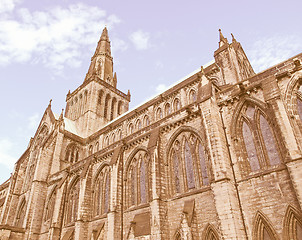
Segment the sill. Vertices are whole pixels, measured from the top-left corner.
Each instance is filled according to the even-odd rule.
[[[137,206],[132,206],[128,208],[123,212],[127,213],[125,212],[130,212],[136,210],[145,208],[150,206],[150,204],[148,203],[143,203],[145,204],[135,205]]]
[[[99,220],[107,218],[108,213],[106,213],[101,215],[95,216],[90,220],[93,221]]]
[[[193,195],[204,192],[211,190],[210,184],[209,186],[205,186],[199,189],[190,190],[190,191],[183,193],[177,195],[172,197],[169,199],[168,200],[168,201],[172,201],[177,199],[181,199],[181,198]]]
[[[268,169],[265,169],[259,170],[256,172],[252,172],[247,175],[246,175],[240,180],[236,183],[239,183],[250,180],[250,179],[257,178],[261,176],[267,175],[273,172],[278,172],[286,169],[286,166],[283,164],[282,164],[278,166],[273,166]]]

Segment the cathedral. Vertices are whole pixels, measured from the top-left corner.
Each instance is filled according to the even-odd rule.
[[[53,112],[50,102],[28,147],[16,163],[11,177],[0,185],[0,240],[124,240],[128,239],[147,240],[198,240],[240,239],[257,240],[302,240],[302,53],[259,73],[255,73],[241,45],[232,34],[231,42],[219,31],[219,43],[212,62],[203,66],[167,90],[133,110],[128,110],[131,95],[117,89],[117,77],[113,70],[113,62],[108,31],[104,28],[83,83],[75,90],[67,93],[65,111],[58,115]]]

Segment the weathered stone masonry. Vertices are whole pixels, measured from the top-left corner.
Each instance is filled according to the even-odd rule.
[[[128,111],[131,94],[117,90],[117,77],[113,70],[113,61],[107,29],[105,28],[92,58],[90,67],[83,83],[66,97],[66,110],[58,116],[51,111],[51,101],[46,109],[39,126],[27,149],[17,162],[10,178],[0,186],[0,239],[52,240],[91,239],[198,239],[210,240],[223,239],[257,239],[261,240],[292,239],[302,239],[302,151],[302,53],[256,75],[241,45],[233,36],[230,44],[220,31],[219,47],[214,53],[214,62],[202,67],[189,77],[136,109]]]

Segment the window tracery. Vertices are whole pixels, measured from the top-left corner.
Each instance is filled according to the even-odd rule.
[[[171,194],[176,194],[181,193],[204,186],[209,184],[209,171],[207,155],[204,148],[201,140],[196,133],[189,131],[183,131],[175,138],[169,150],[170,167],[171,181]]]
[[[110,169],[108,165],[106,165],[101,169],[100,173],[99,173],[95,183],[94,204],[94,208],[93,215],[95,216],[99,216],[108,213],[109,209],[110,189]]]
[[[149,165],[149,159],[148,155],[144,150],[140,150],[131,158],[126,175],[126,180],[127,180],[125,192],[126,200],[126,206],[129,207],[149,202],[149,168],[148,163]]]
[[[246,168],[247,173],[249,172],[253,172],[273,166],[279,165],[281,163],[279,146],[273,130],[270,125],[265,116],[264,112],[256,105],[249,103],[245,103],[242,108],[239,115],[238,130],[239,139],[240,143],[238,146],[238,150],[239,154],[243,154],[244,163]]]
[[[74,144],[70,144],[67,148],[65,156],[65,161],[72,163],[74,163],[78,161],[79,159],[79,148]],[[92,145],[91,146],[92,148]],[[90,152],[90,149],[89,150]],[[92,152],[92,149],[91,150]]]
[[[67,201],[66,222],[66,224],[73,223],[77,220],[78,209],[79,199],[80,181],[78,177],[73,183],[70,188]]]

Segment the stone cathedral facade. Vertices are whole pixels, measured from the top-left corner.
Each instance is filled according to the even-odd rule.
[[[65,111],[58,115],[52,112],[50,103],[46,109],[38,128],[28,147],[16,163],[11,177],[0,186],[0,239],[41,240],[160,239],[195,239],[208,240],[231,239],[270,240],[287,239],[302,240],[302,53],[260,73],[255,73],[241,45],[233,36],[231,43],[220,33],[219,47],[214,53],[214,61],[198,70],[161,94],[129,112],[130,92],[126,94],[117,89],[117,78],[113,70],[113,61],[107,29],[104,28],[84,81],[77,89],[67,94]]]

